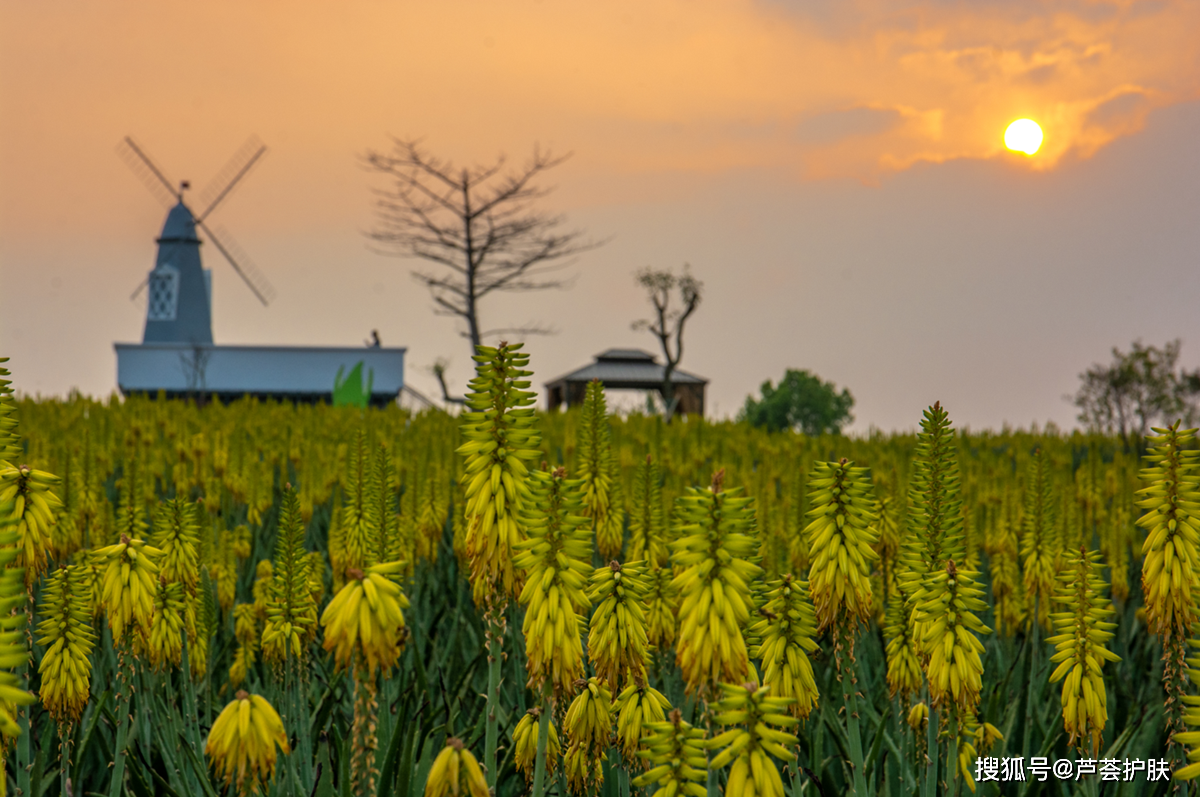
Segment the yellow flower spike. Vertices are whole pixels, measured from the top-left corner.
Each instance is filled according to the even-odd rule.
[[[611,732],[611,693],[599,679],[593,677],[586,681],[579,680],[574,683],[578,694],[568,708],[564,721],[564,728],[569,742],[564,764],[569,789],[576,794],[583,794],[589,788],[598,788],[604,783],[600,762],[607,759],[606,753]]]
[[[647,455],[645,461],[639,464],[633,478],[632,507],[630,518],[630,539],[627,559],[631,561],[646,561],[653,569],[669,564],[670,554],[663,521],[662,476],[662,468]]]
[[[415,557],[436,563],[440,544],[449,510],[449,492],[445,473],[440,464],[434,462],[430,467],[430,476],[421,480],[418,488],[416,524],[414,529]]]
[[[576,474],[583,482],[585,510],[583,514],[590,519],[598,551],[604,559],[615,559],[620,557],[623,533],[623,508],[620,498],[620,486],[611,449],[611,434],[602,384],[597,378],[587,384],[576,435]]]
[[[645,613],[645,587],[642,576],[642,563],[636,562],[623,565],[615,561],[595,569],[591,579],[590,601],[595,607],[589,622],[588,654],[597,675],[614,692],[620,691],[629,683],[644,684],[646,677],[646,663],[649,657]]]
[[[922,702],[918,702],[911,707],[907,716],[906,721],[913,730],[919,733],[924,729],[929,717],[929,710],[927,705]]]
[[[244,682],[251,667],[256,663],[260,637],[256,612],[253,604],[235,604],[234,609],[235,639],[238,643],[229,672],[230,685],[236,688]]]
[[[935,707],[953,702],[959,717],[973,715],[978,704],[983,666],[981,655],[985,650],[976,635],[990,633],[974,613],[986,610],[982,591],[977,585],[978,572],[959,568],[951,560],[940,573],[929,573],[926,579],[926,599],[916,607],[915,623],[925,631],[919,642],[921,651],[929,658],[927,671],[930,696]]]
[[[17,566],[24,568],[27,587],[31,587],[48,566],[48,556],[52,543],[52,529],[58,522],[58,515],[65,508],[52,489],[62,483],[58,476],[22,465],[18,467],[4,463],[0,468],[0,506],[10,506],[9,515],[14,523],[19,536]]]
[[[613,708],[617,716],[616,724],[618,743],[626,761],[634,761],[642,741],[649,733],[650,724],[664,722],[665,712],[671,708],[669,701],[657,690],[649,686],[630,684],[618,696]]]
[[[872,525],[876,520],[874,493],[868,470],[843,459],[836,463],[816,462],[808,478],[810,497],[809,523],[804,532],[810,548],[809,586],[819,629],[833,628],[836,639],[852,648],[858,625],[871,619],[873,595],[870,583],[871,564],[879,557],[872,547],[877,543],[877,534]]]
[[[158,586],[158,569],[156,563],[162,552],[139,539],[131,539],[122,535],[120,543],[95,550],[92,556],[106,567],[102,578],[101,599],[115,643],[119,644],[130,631],[136,634],[133,644],[148,636],[152,625],[153,605]]]
[[[163,552],[160,568],[161,577],[168,583],[181,582],[188,592],[194,592],[197,584],[199,565],[198,549],[199,537],[198,505],[188,502],[181,498],[176,498],[161,503],[156,512],[151,544]]]
[[[972,792],[977,791],[974,777],[975,761],[980,751],[987,752],[995,742],[1004,738],[998,729],[990,723],[979,724],[977,715],[970,713],[959,717],[957,747],[958,745],[958,758],[957,763],[958,771]]]
[[[593,755],[581,745],[571,744],[564,755],[563,765],[569,792],[578,795],[583,795],[593,793],[588,789],[599,790],[604,781],[603,772],[603,763],[607,761],[607,754],[603,751],[597,756]]]
[[[1060,549],[1055,520],[1055,507],[1045,455],[1039,449],[1035,451],[1029,466],[1025,494],[1021,548],[1023,559],[1025,589],[1031,601],[1036,601],[1038,610],[1037,622],[1048,628],[1049,624],[1048,616],[1050,612]]]
[[[884,634],[886,640],[887,670],[887,680],[891,695],[908,696],[920,690],[923,680],[921,664],[917,654],[918,647],[913,625],[910,621],[911,614],[907,609],[903,595],[895,594],[889,600],[885,615]]]
[[[1027,609],[1026,588],[1023,582],[1020,564],[1020,546],[1014,522],[1011,523],[1009,501],[1005,499],[1000,515],[995,522],[995,529],[992,544],[988,549],[990,571],[995,608],[997,631],[1006,636],[1012,636],[1025,625]]]
[[[678,795],[689,795],[693,797],[706,797],[704,783],[708,764],[704,748],[704,732],[683,721],[680,709],[672,709],[667,721],[652,723],[648,726],[649,733],[644,737],[643,748],[636,754],[646,761],[649,771],[633,779],[632,784],[639,788],[654,785],[656,789],[650,794],[671,797]],[[727,789],[726,794],[734,794]]]
[[[979,751],[986,752],[990,750],[997,741],[1003,741],[1005,737],[998,728],[989,722],[984,722],[976,728],[973,734],[973,741],[974,745]]]
[[[285,488],[276,541],[276,548],[271,580],[265,598],[265,626],[262,637],[263,656],[266,660],[278,663],[285,660],[289,650],[297,663],[304,659],[308,644],[315,637],[317,622],[317,604],[312,591],[311,558],[304,551],[304,528],[297,495],[288,484]]]
[[[324,559],[318,551],[307,553],[306,558],[308,562],[308,587],[314,608],[320,605],[325,593],[325,566]]]
[[[72,567],[59,567],[45,582],[38,611],[41,621],[38,626],[38,644],[46,649],[38,668],[41,675],[40,699],[56,723],[72,723],[78,720],[90,697],[91,666],[89,659],[95,638],[90,625],[87,599],[78,588],[83,567],[77,565]]]
[[[465,546],[470,565],[473,599],[478,607],[502,602],[521,593],[520,572],[513,569],[513,550],[525,536],[519,519],[524,506],[532,497],[526,484],[529,470],[525,463],[540,458],[540,436],[535,427],[535,393],[528,390],[530,371],[524,370],[530,356],[519,351],[522,345],[501,343],[499,347],[477,346],[475,378],[470,382],[471,393],[466,397],[469,411],[462,413],[462,437],[466,442],[456,451],[467,459],[462,480],[465,487],[466,513]]]
[[[1172,735],[1172,742],[1187,746],[1189,750],[1187,757],[1189,764],[1174,771],[1173,778],[1180,780],[1193,780],[1200,774],[1200,731],[1190,730],[1182,732],[1177,732]],[[1185,707],[1182,715],[1183,723],[1190,728],[1200,727],[1200,696],[1184,695],[1182,701]]]
[[[410,605],[398,585],[386,576],[403,566],[400,562],[368,567],[365,572],[352,568],[346,571],[347,582],[325,608],[320,621],[324,631],[324,650],[333,651],[337,667],[342,668],[350,666],[359,654],[369,674],[374,674],[378,669],[389,670],[398,659],[408,635],[402,611]],[[367,598],[368,583],[375,598]]]
[[[583,507],[581,481],[564,478],[566,472],[560,468],[550,474],[540,471],[531,474],[529,481],[530,498],[522,515],[529,537],[514,546],[518,550],[514,563],[524,576],[524,586],[518,600],[526,609],[522,629],[525,637],[529,686],[539,693],[543,683],[550,682],[556,694],[560,694],[583,674],[584,660],[582,645],[583,618],[579,615],[591,605],[584,590],[591,567],[591,535],[580,512]]]
[[[245,525],[239,525],[233,530],[232,537],[233,541],[232,548],[233,552],[238,560],[245,560],[251,555],[252,547],[252,536],[249,527]]]
[[[233,536],[230,531],[222,529],[217,536],[217,547],[212,560],[209,565],[209,575],[216,583],[216,589],[218,604],[223,612],[228,612],[232,610],[236,597],[237,575],[237,562],[233,547]]]
[[[17,410],[13,397],[13,391],[10,386],[11,380],[5,379],[10,373],[2,364],[8,361],[9,357],[0,357],[0,462],[5,464],[16,459],[22,455],[23,450],[20,444],[20,436],[17,431],[18,422],[16,416]],[[0,499],[0,509],[6,503]]]
[[[239,691],[234,700],[225,707],[214,722],[206,742],[205,753],[218,776],[224,779],[227,785],[234,786],[239,794],[248,795],[265,789],[274,777],[277,757],[276,746],[286,754],[291,752],[281,718],[269,702],[260,696]]]
[[[647,643],[662,650],[672,647],[675,641],[678,623],[679,597],[677,589],[673,584],[674,574],[669,565],[651,567],[646,574],[646,611]]]
[[[424,793],[425,797],[489,797],[490,793],[479,764],[473,755],[458,738],[450,738],[433,763],[429,772]]]
[[[533,782],[535,771],[537,748],[539,736],[540,708],[536,707],[528,710],[518,723],[513,733],[514,757],[516,767],[523,772],[528,784]],[[556,771],[559,758],[561,757],[561,744],[552,718],[549,724],[549,736],[546,752],[546,771],[548,775]]]
[[[179,666],[181,662],[185,616],[184,584],[180,582],[167,583],[160,575],[160,583],[154,599],[154,611],[149,638],[149,655],[151,666],[157,669],[165,669],[168,664]]]
[[[742,495],[742,489],[723,490],[724,469],[714,474],[712,485],[704,490],[688,487],[688,493],[678,499],[679,537],[672,544],[672,562],[679,571],[671,584],[680,594],[680,625],[676,643],[676,657],[689,693],[700,690],[713,691],[720,681],[740,681],[748,676],[751,667],[742,628],[750,621],[751,594],[749,584],[761,574],[761,569],[750,560],[757,553],[757,542],[751,534],[754,523],[753,499]]]
[[[815,612],[808,598],[809,586],[803,581],[795,580],[790,573],[769,585],[766,604],[758,611],[759,617],[751,624],[748,634],[758,642],[751,649],[752,657],[761,661],[764,668],[763,682],[774,696],[793,699],[789,710],[804,719],[817,706],[819,697],[809,654],[817,650]]]
[[[254,611],[259,622],[265,621],[266,615],[267,602],[273,580],[273,566],[271,560],[263,559],[258,562],[255,571],[255,580],[252,586],[252,598]]]
[[[1106,692],[1101,670],[1105,661],[1120,661],[1119,657],[1108,650],[1103,643],[1112,638],[1116,624],[1106,621],[1114,612],[1104,593],[1106,586],[1101,576],[1099,553],[1081,548],[1071,556],[1059,576],[1055,599],[1059,611],[1049,615],[1059,633],[1047,639],[1047,643],[1056,644],[1057,654],[1050,659],[1058,665],[1049,677],[1050,683],[1063,681],[1062,698],[1064,729],[1069,733],[1069,742],[1083,749],[1088,741],[1093,757],[1098,753],[1103,731],[1108,719]]]
[[[1200,509],[1193,508],[1200,499],[1200,451],[1183,448],[1195,439],[1196,429],[1179,430],[1179,422],[1166,429],[1153,428],[1157,434],[1146,437],[1152,448],[1145,458],[1150,465],[1138,474],[1149,485],[1137,492],[1142,498],[1136,505],[1147,511],[1137,521],[1137,525],[1147,530],[1147,536],[1142,546],[1143,560],[1142,580],[1146,601],[1146,618],[1151,631],[1165,638],[1173,635],[1186,638],[1199,617],[1196,608],[1197,567],[1200,563]]]
[[[800,721],[788,713],[792,698],[770,696],[770,687],[760,687],[751,682],[740,686],[721,684],[724,696],[716,705],[716,722],[731,729],[708,740],[705,745],[711,750],[722,750],[707,763],[710,769],[730,768],[725,792],[731,795],[752,794],[758,797],[784,797],[784,787],[773,757],[787,763],[795,760],[798,741],[794,735],[777,728],[796,726]]]
[[[966,559],[960,476],[957,460],[957,442],[946,410],[936,402],[924,411],[909,483],[909,494],[906,520],[908,529],[903,542],[897,579],[905,600],[904,610],[907,614],[913,640],[920,650],[925,631],[916,619],[916,605],[927,600],[927,578],[936,578],[950,560],[962,563]]]
[[[1142,545],[1143,562],[1142,573],[1145,619],[1150,631],[1161,638],[1163,649],[1166,722],[1169,734],[1183,731],[1183,699],[1186,686],[1187,639],[1200,617],[1195,603],[1200,577],[1196,572],[1200,560],[1200,451],[1188,447],[1195,439],[1197,429],[1180,429],[1180,422],[1167,428],[1153,428],[1154,435],[1146,437],[1151,449],[1142,457],[1148,466],[1139,472],[1140,479],[1148,485],[1136,493],[1142,498],[1135,504],[1146,512],[1135,523],[1148,533]]]

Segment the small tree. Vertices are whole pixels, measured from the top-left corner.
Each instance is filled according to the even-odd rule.
[[[1197,417],[1196,397],[1200,394],[1200,370],[1193,372],[1176,369],[1182,342],[1178,339],[1167,343],[1162,349],[1135,341],[1127,354],[1114,346],[1109,365],[1096,364],[1080,375],[1081,387],[1071,399],[1079,411],[1078,420],[1093,430],[1118,433],[1124,438],[1131,432],[1141,441],[1157,418],[1164,425],[1181,416],[1189,427]]]
[[[685,263],[682,275],[676,276],[672,270],[657,270],[647,267],[637,272],[635,276],[637,284],[644,288],[655,311],[655,318],[635,321],[632,326],[634,330],[649,329],[658,339],[666,362],[664,367],[661,391],[664,407],[664,415],[669,421],[678,402],[674,394],[673,374],[682,358],[684,328],[687,320],[697,309],[702,300],[703,283],[690,274],[689,265]],[[676,293],[679,306],[673,306],[673,297]]]
[[[787,369],[777,388],[769,379],[761,385],[761,401],[749,395],[738,417],[757,427],[764,427],[771,431],[795,429],[811,436],[827,433],[840,434],[842,427],[854,420],[851,410],[854,400],[849,390],[845,388],[839,393],[834,382],[824,382],[816,375],[806,370]]]
[[[565,161],[568,156],[554,157],[536,147],[530,160],[520,168],[506,169],[503,154],[491,165],[460,168],[425,153],[416,140],[395,139],[391,153],[369,151],[362,157],[366,167],[391,177],[393,188],[377,191],[377,226],[367,235],[381,245],[384,253],[425,260],[435,265],[433,270],[413,270],[413,277],[429,289],[439,314],[463,319],[473,355],[485,336],[509,332],[525,334],[547,333],[546,329],[535,326],[486,330],[481,327],[479,305],[487,295],[499,292],[523,292],[565,287],[566,281],[546,276],[569,265],[569,257],[600,245],[581,239],[581,231],[561,231],[564,218],[534,209],[534,202],[550,192],[534,184],[539,176]]]

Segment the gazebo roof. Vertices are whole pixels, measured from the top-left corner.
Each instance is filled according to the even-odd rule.
[[[658,363],[653,354],[637,349],[610,349],[595,356],[594,362],[547,383],[546,387],[553,387],[568,383],[587,382],[598,379],[608,388],[654,389],[662,385],[664,366]],[[707,384],[707,379],[679,370],[672,372],[671,384]]]

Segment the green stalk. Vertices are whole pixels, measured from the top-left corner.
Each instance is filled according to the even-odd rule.
[[[839,679],[841,680],[847,721],[847,730],[853,774],[853,793],[858,797],[867,797],[868,793],[865,778],[865,769],[859,724],[858,709],[855,691],[853,665],[845,669],[839,666]]]
[[[719,773],[710,766],[705,768],[707,772],[706,789],[706,793],[707,797],[720,797],[720,792],[717,781]],[[713,738],[713,714],[711,708],[706,700],[704,704],[704,719],[706,727],[706,731],[705,738]],[[706,757],[711,761],[713,756],[712,751],[706,750]]]
[[[114,750],[114,764],[108,793],[108,797],[119,797],[123,788],[123,780],[126,757],[127,738],[129,723],[129,709],[128,700],[117,700],[116,707],[119,713],[117,741]]]
[[[534,779],[532,788],[531,797],[543,797],[543,791],[545,776],[550,720],[550,705],[544,694],[543,695],[539,725]]]
[[[927,765],[923,797],[937,797],[939,748],[938,739],[939,711],[931,705],[927,725]]]
[[[182,645],[180,674],[185,710],[185,723],[187,738],[198,755],[202,755],[202,747],[199,735],[198,723],[199,717],[196,700],[195,685],[191,674],[187,634],[186,632],[182,634]]]
[[[32,760],[30,736],[30,718],[31,706],[25,706],[19,712],[18,721],[21,732],[17,742],[17,772],[18,790],[21,795],[32,795],[30,770],[33,762]],[[31,591],[27,594],[27,602],[25,608],[25,633],[29,655],[19,670],[25,685],[29,687],[29,673],[34,665],[34,650],[32,633],[33,609],[33,595]],[[4,777],[2,772],[0,777]]]
[[[1038,656],[1040,628],[1038,618],[1038,598],[1035,592],[1033,613],[1031,621],[1030,648],[1030,661],[1029,678],[1027,688],[1026,713],[1026,720],[1024,726],[1024,747],[1026,752],[1031,754],[1036,751],[1033,740],[1033,726],[1035,714],[1037,713],[1035,687],[1038,680]]]
[[[67,783],[69,776],[69,767],[70,763],[69,752],[69,729],[66,733],[60,725],[60,797],[68,797]]]
[[[292,654],[290,646],[285,649],[285,697],[289,719],[296,737],[299,756],[299,768],[298,777],[303,784],[312,781],[312,754],[306,703],[303,698],[298,670],[299,664]]]
[[[499,693],[501,675],[502,631],[500,625],[495,618],[495,608],[488,612],[488,675],[485,747],[486,779],[488,787],[494,790],[498,773],[497,758]]]
[[[21,731],[17,741],[17,751],[16,770],[19,793],[23,795],[31,795],[31,776],[30,772],[32,763],[30,736],[29,707],[23,707],[20,712],[18,720]]]
[[[958,793],[958,723],[956,710],[951,708],[950,735],[948,745],[947,774],[949,793],[952,797],[957,797]]]

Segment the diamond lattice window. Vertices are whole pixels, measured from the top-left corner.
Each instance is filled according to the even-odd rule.
[[[149,280],[149,294],[148,321],[175,321],[177,313],[179,273],[173,266],[166,264],[151,272]]]

